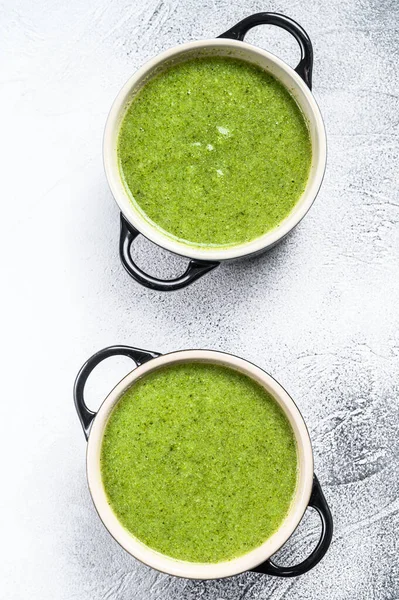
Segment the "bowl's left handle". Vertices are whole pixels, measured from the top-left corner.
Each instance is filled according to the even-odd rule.
[[[258,566],[253,571],[260,573],[282,577],[293,577],[301,575],[305,573],[317,565],[326,553],[331,543],[333,531],[333,522],[331,512],[324,495],[316,475],[314,475],[313,486],[309,506],[315,508],[319,515],[321,520],[322,528],[320,539],[316,547],[313,551],[307,558],[297,565],[286,567],[277,565],[270,559]]]
[[[84,391],[87,380],[94,368],[102,361],[112,356],[122,355],[131,358],[137,366],[159,356],[161,354],[129,346],[115,345],[103,349],[96,353],[83,364],[76,378],[74,386],[74,399],[75,407],[79,417],[86,439],[88,439],[91,425],[96,415],[96,413],[89,409],[86,404],[84,398]]]
[[[175,291],[186,287],[219,265],[219,263],[212,261],[190,260],[186,271],[180,276],[176,278],[168,280],[163,280],[150,275],[141,269],[134,261],[131,255],[131,248],[134,241],[140,233],[129,223],[121,213],[121,221],[120,242],[119,251],[122,264],[131,277],[144,286],[151,289],[159,291]]]
[[[244,19],[227,31],[219,36],[219,38],[228,38],[236,40],[243,41],[246,34],[253,27],[264,24],[269,24],[277,26],[289,32],[295,38],[299,45],[301,53],[301,58],[295,70],[305,82],[311,90],[312,84],[313,54],[313,49],[311,41],[306,31],[294,20],[284,15],[277,13],[262,12],[250,16]]]

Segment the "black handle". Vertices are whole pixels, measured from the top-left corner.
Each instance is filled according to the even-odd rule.
[[[74,402],[86,439],[88,439],[91,425],[97,413],[90,410],[86,405],[84,399],[84,390],[88,377],[96,366],[105,359],[113,356],[122,355],[131,358],[137,366],[161,355],[158,353],[152,352],[132,347],[120,345],[116,345],[105,348],[96,353],[83,364],[76,378],[74,386]]]
[[[300,46],[301,54],[301,58],[295,70],[305,82],[311,90],[312,84],[313,50],[311,41],[305,30],[296,22],[288,17],[281,14],[263,12],[249,16],[218,37],[221,38],[228,38],[243,41],[246,34],[253,27],[264,24],[271,24],[282,28],[292,34]]]
[[[133,227],[125,218],[121,213],[121,225],[119,253],[123,266],[132,278],[145,287],[159,291],[174,291],[186,287],[219,265],[218,262],[191,260],[184,274],[177,278],[168,280],[161,280],[146,273],[133,261],[130,250],[132,244],[140,232]]]
[[[333,532],[333,522],[331,513],[317,477],[314,475],[313,485],[311,497],[308,506],[315,508],[320,516],[322,527],[321,536],[317,545],[309,557],[297,565],[288,567],[279,566],[270,559],[258,566],[253,571],[260,573],[282,577],[293,577],[301,575],[305,573],[317,565],[324,556],[330,545]]]

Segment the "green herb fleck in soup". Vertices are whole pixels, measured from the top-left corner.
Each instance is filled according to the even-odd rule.
[[[258,384],[248,377],[229,368],[201,363],[187,363],[162,368],[138,380],[119,400],[107,423],[101,449],[101,473],[109,504],[124,527],[134,536],[150,547],[168,556],[192,562],[218,562],[240,556],[259,546],[277,530],[287,514],[296,488],[297,474],[297,454],[295,438],[289,422],[273,398]]]
[[[311,142],[306,122],[297,104],[287,89],[271,75],[258,67],[237,59],[209,57],[193,59],[171,67],[148,81],[134,98],[127,110],[121,125],[118,144],[119,167],[124,184],[133,202],[148,219],[165,233],[190,245],[216,247],[237,245],[256,239],[277,226],[290,213],[305,189],[311,164]]]

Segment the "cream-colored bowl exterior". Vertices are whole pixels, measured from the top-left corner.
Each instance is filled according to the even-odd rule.
[[[129,222],[146,237],[155,243],[177,254],[195,259],[214,261],[229,260],[261,252],[273,246],[293,229],[305,215],[313,203],[321,185],[326,165],[326,139],[324,125],[319,109],[311,92],[299,75],[289,66],[271,53],[244,42],[225,39],[212,39],[187,43],[167,50],[149,61],[132,76],[123,87],[116,98],[109,114],[105,129],[103,148],[104,166],[109,185],[120,210]],[[136,208],[124,186],[119,172],[117,156],[117,142],[121,121],[132,98],[151,76],[171,65],[189,58],[203,55],[220,56],[232,56],[257,65],[274,75],[291,92],[301,109],[308,123],[312,145],[312,163],[307,186],[302,196],[289,215],[274,229],[259,238],[244,244],[226,248],[191,246],[171,237],[157,228]]]
[[[286,391],[270,375],[251,363],[235,356],[215,351],[203,350],[184,350],[160,356],[138,367],[128,374],[111,392],[103,402],[93,422],[88,441],[87,454],[87,473],[89,486],[94,504],[103,523],[115,540],[129,553],[142,562],[162,572],[181,577],[197,579],[216,579],[234,575],[251,569],[262,563],[275,553],[289,538],[299,523],[308,505],[312,489],[313,475],[313,457],[310,439],[306,426],[298,409]],[[263,386],[276,400],[283,410],[290,422],[296,438],[298,454],[298,479],[296,491],[289,512],[279,529],[262,545],[241,557],[228,561],[215,564],[194,563],[173,559],[150,548],[131,535],[121,524],[108,503],[101,476],[100,465],[100,454],[104,430],[111,412],[121,396],[136,380],[157,369],[166,365],[197,361],[228,366],[249,376]]]

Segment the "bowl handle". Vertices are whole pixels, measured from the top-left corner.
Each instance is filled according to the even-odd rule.
[[[89,434],[91,425],[97,413],[90,410],[87,406],[84,399],[84,390],[88,377],[96,366],[105,359],[113,356],[122,355],[131,358],[137,366],[161,355],[158,353],[149,351],[128,346],[118,345],[114,345],[101,350],[88,359],[81,368],[76,378],[74,386],[74,400],[75,406],[87,441]]]
[[[140,233],[125,218],[121,213],[121,226],[119,251],[122,264],[131,277],[145,287],[159,291],[174,291],[186,287],[219,265],[219,262],[203,261],[191,259],[186,270],[180,277],[168,280],[159,279],[146,273],[133,261],[130,250],[134,241]]]
[[[293,577],[304,574],[318,564],[319,561],[323,558],[329,547],[331,542],[333,531],[333,524],[332,515],[316,475],[314,475],[312,492],[308,506],[315,508],[319,515],[321,520],[322,528],[321,535],[318,544],[309,557],[297,565],[293,566],[285,567],[277,565],[270,559],[258,566],[253,571],[260,573],[282,577]]]
[[[288,17],[281,14],[262,12],[250,16],[244,19],[227,31],[219,36],[219,38],[230,38],[236,40],[244,41],[244,37],[250,29],[258,25],[267,24],[275,25],[282,28],[292,34],[300,46],[301,54],[301,58],[295,70],[305,82],[310,89],[312,88],[313,50],[311,41],[305,30],[296,22]]]

